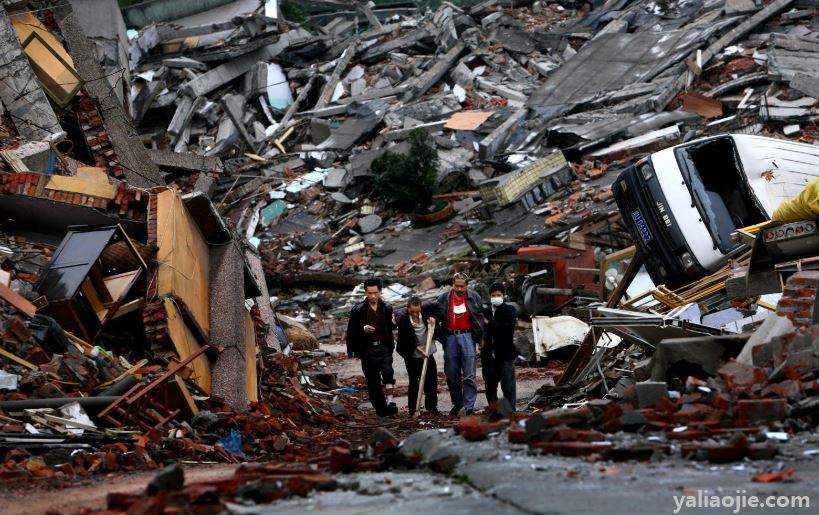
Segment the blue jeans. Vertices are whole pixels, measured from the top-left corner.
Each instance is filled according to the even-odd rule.
[[[471,334],[452,334],[447,336],[445,351],[445,373],[452,403],[454,407],[463,407],[469,410],[474,410],[477,393],[476,370],[476,349]]]

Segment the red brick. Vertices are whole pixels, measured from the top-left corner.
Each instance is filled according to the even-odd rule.
[[[582,456],[588,456],[594,454],[600,454],[604,456],[609,450],[610,446],[603,444],[597,444],[585,442],[538,442],[531,444],[532,448],[540,449],[545,454],[557,454],[563,456],[573,457]]]
[[[786,417],[788,404],[785,398],[778,398],[776,399],[767,399],[741,400],[737,402],[736,418],[743,424],[752,424],[770,422],[783,420]]]
[[[350,450],[342,447],[332,447],[330,453],[330,468],[332,472],[349,472],[353,470],[355,464]]]

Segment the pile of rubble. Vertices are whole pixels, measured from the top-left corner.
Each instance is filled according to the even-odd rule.
[[[816,419],[815,284],[809,273],[795,274],[780,300],[786,278],[812,266],[811,251],[761,262],[764,229],[737,228],[729,264],[672,288],[647,281],[639,265],[659,258],[639,249],[654,237],[634,211],[617,207],[614,175],[655,151],[702,136],[735,131],[815,144],[819,38],[815,0],[608,1],[595,7],[571,0],[516,2],[498,0],[420,11],[416,6],[333,2],[330,11],[314,10],[302,24],[286,18],[286,2],[237,0],[181,20],[125,22],[116,2],[4,2],[0,14],[2,130],[0,140],[0,411],[3,479],[69,476],[158,466],[172,460],[236,462],[245,459],[311,463],[339,472],[387,467],[398,444],[388,437],[370,453],[351,450],[338,440],[368,425],[368,415],[312,353],[320,340],[335,342],[366,275],[386,278],[385,300],[399,306],[413,293],[429,300],[444,291],[453,264],[469,271],[477,290],[500,278],[520,308],[520,355],[544,363],[563,347],[580,346],[557,384],[544,385],[529,405],[544,414],[517,417],[508,437],[548,452],[625,459],[663,452],[716,461],[774,455],[776,447],[762,439],[814,427]],[[418,138],[436,155],[431,205],[406,212],[375,194],[377,158],[413,153]],[[223,507],[214,491],[276,499],[326,484],[327,478],[307,468],[244,468],[231,484],[189,491],[186,503]],[[482,438],[505,425],[466,417],[459,428],[467,438]],[[112,509],[126,509],[135,499],[112,500]],[[240,483],[251,475],[257,488],[241,491]],[[798,331],[770,313],[787,315]]]

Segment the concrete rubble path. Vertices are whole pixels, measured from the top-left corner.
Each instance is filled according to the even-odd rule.
[[[72,513],[81,508],[103,510],[106,506],[107,495],[112,492],[137,493],[143,492],[156,473],[152,471],[143,471],[110,477],[89,479],[86,484],[68,488],[32,493],[30,485],[21,485],[20,491],[8,485],[0,487],[0,504],[4,508],[0,511],[6,515],[30,515],[44,513],[48,511],[56,513]],[[219,480],[232,476],[237,466],[233,464],[184,465],[186,482],[207,481]]]
[[[683,507],[677,512],[678,503],[686,503],[682,496],[714,496],[735,498],[739,495],[755,496],[764,501],[771,495],[777,503],[785,496],[809,496],[802,509],[754,508],[753,513],[811,513],[819,499],[815,486],[819,473],[814,457],[786,465],[796,471],[791,482],[765,483],[752,482],[752,476],[762,471],[782,468],[782,463],[769,461],[714,465],[670,460],[642,463],[585,462],[578,459],[533,455],[524,446],[506,443],[502,435],[483,442],[466,442],[451,431],[433,430],[435,443],[426,445],[427,455],[456,455],[461,462],[446,476],[431,473],[401,472],[336,475],[343,487],[338,491],[313,494],[306,498],[284,501],[254,513],[272,514],[321,513],[421,513],[428,514],[471,513],[578,514],[599,513],[622,514],[701,513],[702,509]],[[718,513],[737,513],[732,509],[714,510]]]

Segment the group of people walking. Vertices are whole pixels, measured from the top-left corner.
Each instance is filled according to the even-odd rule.
[[[505,302],[505,290],[500,282],[489,287],[490,303],[484,307],[480,294],[468,287],[468,277],[460,272],[453,275],[452,289],[440,295],[435,301],[424,303],[416,296],[408,300],[405,313],[396,318],[392,308],[381,299],[382,282],[374,277],[364,282],[366,299],[352,308],[350,313],[346,337],[348,356],[360,358],[367,383],[370,401],[380,417],[397,415],[398,408],[394,401],[395,380],[393,366],[393,350],[397,351],[404,360],[409,379],[408,403],[411,414],[415,409],[419,392],[423,388],[425,409],[432,414],[438,415],[436,344],[427,347],[428,335],[432,331],[432,341],[442,346],[446,380],[452,404],[450,415],[458,415],[463,409],[466,415],[474,414],[477,395],[477,357],[480,353],[487,403],[498,402],[497,390],[499,383],[504,397],[514,409],[515,402],[514,333],[518,316],[515,307]],[[428,361],[424,384],[420,384],[424,359]]]

